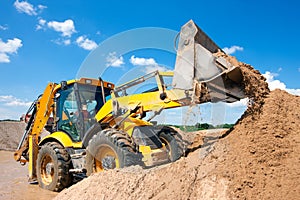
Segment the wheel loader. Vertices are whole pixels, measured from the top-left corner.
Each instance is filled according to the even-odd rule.
[[[177,54],[174,71],[166,72],[155,71],[118,86],[100,79],[82,78],[74,80],[63,81],[59,84],[55,83],[49,83],[44,92],[33,103],[26,115],[28,119],[24,134],[14,155],[15,160],[24,165],[28,162],[29,182],[37,182],[41,188],[55,191],[59,191],[69,186],[76,178],[88,176],[93,173],[116,168],[121,168],[133,165],[140,165],[144,167],[149,167],[175,161],[183,155],[186,147],[179,134],[172,127],[155,125],[152,119],[163,110],[209,102],[235,102],[245,97],[242,85],[242,74],[238,67],[234,65],[219,55],[224,53],[192,20],[182,26],[179,36]],[[133,94],[128,94],[131,88],[145,82],[150,79],[155,79],[156,87]],[[42,136],[46,129],[49,135]],[[167,83],[166,79],[172,79],[171,83]]]

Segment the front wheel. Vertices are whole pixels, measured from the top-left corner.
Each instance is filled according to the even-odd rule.
[[[39,152],[37,160],[37,175],[39,186],[44,189],[58,192],[67,187],[71,184],[72,180],[72,176],[69,172],[70,165],[71,159],[69,155],[63,146],[55,142],[50,142],[42,146]]]
[[[101,131],[97,134],[93,136],[88,145],[86,153],[86,165],[87,175],[94,173],[101,172],[105,170],[117,168],[122,168],[127,166],[136,165],[141,165],[142,155],[138,152],[136,152],[131,140],[126,134],[120,131],[113,129],[106,129],[108,130]]]
[[[165,146],[168,152],[169,158],[170,161],[173,162],[179,159],[183,154],[183,147],[182,149],[183,142],[175,137],[177,133],[176,131],[169,127],[163,127],[158,134],[158,136],[161,141]]]

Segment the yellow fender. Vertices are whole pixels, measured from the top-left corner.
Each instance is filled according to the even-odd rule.
[[[42,145],[46,143],[47,142],[56,141],[63,145],[63,147],[68,148],[68,147],[75,148],[81,148],[82,146],[82,142],[73,142],[69,136],[66,133],[62,132],[58,131],[60,132],[55,132],[45,137],[40,141],[39,145]]]

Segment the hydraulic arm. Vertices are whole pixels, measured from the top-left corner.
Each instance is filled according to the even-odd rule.
[[[33,103],[29,111],[33,110],[32,111],[31,115],[26,127],[25,131],[19,144],[17,150],[14,154],[15,161],[19,161],[24,164],[29,161],[28,168],[29,166],[29,180],[34,181],[36,177],[36,169],[35,162],[38,153],[38,149],[39,137],[47,121],[52,113],[54,104],[54,89],[56,85],[55,83],[49,83],[46,88],[43,94],[35,101]],[[25,159],[22,159],[22,155],[23,157]]]

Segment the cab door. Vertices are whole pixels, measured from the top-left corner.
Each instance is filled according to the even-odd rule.
[[[59,95],[57,99],[57,107],[56,114],[58,118],[57,126],[57,130],[65,132],[70,136],[72,140],[76,142],[81,140],[80,136],[81,124],[81,116],[77,113],[79,113],[79,107],[76,95],[74,88],[74,84],[70,85],[68,85],[66,89],[58,91]]]

